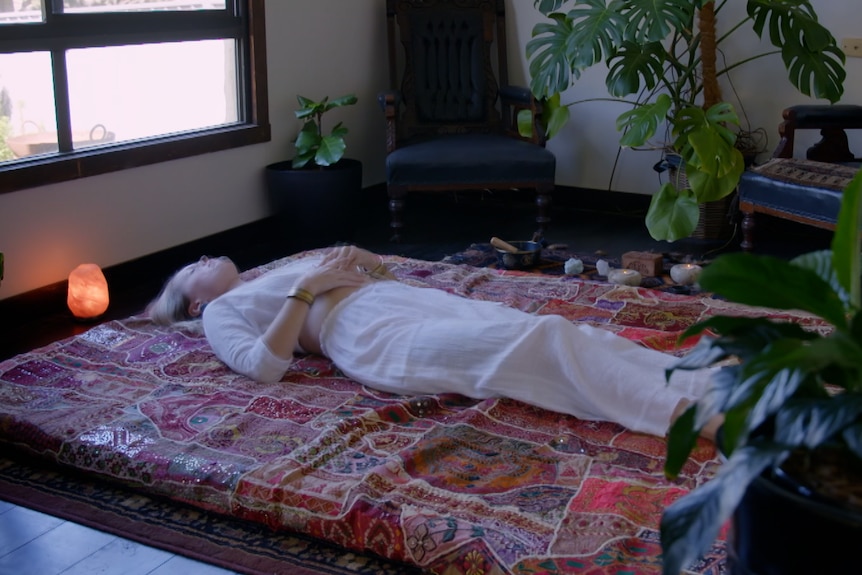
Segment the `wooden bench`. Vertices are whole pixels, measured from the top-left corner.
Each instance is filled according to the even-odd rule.
[[[800,105],[783,110],[783,121],[779,127],[780,141],[770,160],[745,172],[739,182],[739,208],[742,213],[742,239],[741,248],[745,251],[754,251],[755,214],[765,214],[824,229],[834,230],[840,205],[843,190],[855,174],[861,164],[850,150],[846,129],[862,129],[862,106],[850,105]],[[804,158],[794,158],[794,148],[799,130],[820,130],[821,139],[806,150]]]

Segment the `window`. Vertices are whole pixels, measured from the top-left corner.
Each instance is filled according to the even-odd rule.
[[[264,0],[0,0],[0,193],[270,140],[266,90]]]

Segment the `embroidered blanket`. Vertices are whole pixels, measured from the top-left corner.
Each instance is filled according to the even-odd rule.
[[[282,529],[298,531],[352,549],[418,565],[436,574],[545,573],[660,573],[659,519],[664,506],[710,478],[719,461],[710,443],[701,442],[676,482],[663,478],[664,439],[630,432],[612,423],[580,421],[508,400],[475,401],[458,396],[403,397],[377,392],[349,380],[328,360],[314,356],[302,357],[280,383],[266,386],[232,373],[213,355],[203,336],[155,326],[142,316],[98,325],[85,333],[0,362],[0,441],[131,488]],[[677,348],[677,338],[688,325],[714,314],[769,314],[768,310],[746,308],[713,298],[678,295],[569,278],[388,257],[386,261],[401,281],[448,290],[466,297],[503,302],[529,313],[562,315],[570,320],[598,325],[653,348],[680,355],[692,342]],[[702,574],[723,573],[724,539],[688,572]],[[779,317],[817,329],[828,329],[813,318],[788,312]],[[244,273],[249,279],[285,263],[286,258]]]

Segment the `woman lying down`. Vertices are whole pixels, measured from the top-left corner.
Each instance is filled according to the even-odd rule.
[[[333,248],[321,256],[298,259],[248,282],[243,280],[231,259],[204,257],[173,274],[149,308],[151,319],[163,325],[202,317],[204,332],[216,355],[233,370],[261,382],[277,382],[292,365],[294,353],[318,353],[328,358],[349,377],[376,390],[405,395],[455,393],[478,399],[505,397],[582,419],[614,421],[634,431],[664,436],[673,420],[705,392],[712,371],[675,371],[668,385],[664,372],[677,358],[641,346],[618,335],[591,326],[574,324],[558,315],[532,315],[494,302],[472,300],[437,289],[411,286],[396,281],[377,254],[352,246]],[[711,437],[715,426],[703,434]]]

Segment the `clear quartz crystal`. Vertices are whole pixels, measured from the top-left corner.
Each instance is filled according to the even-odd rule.
[[[596,267],[598,274],[603,276],[607,276],[611,268],[608,262],[603,259],[599,259],[596,263]]]

